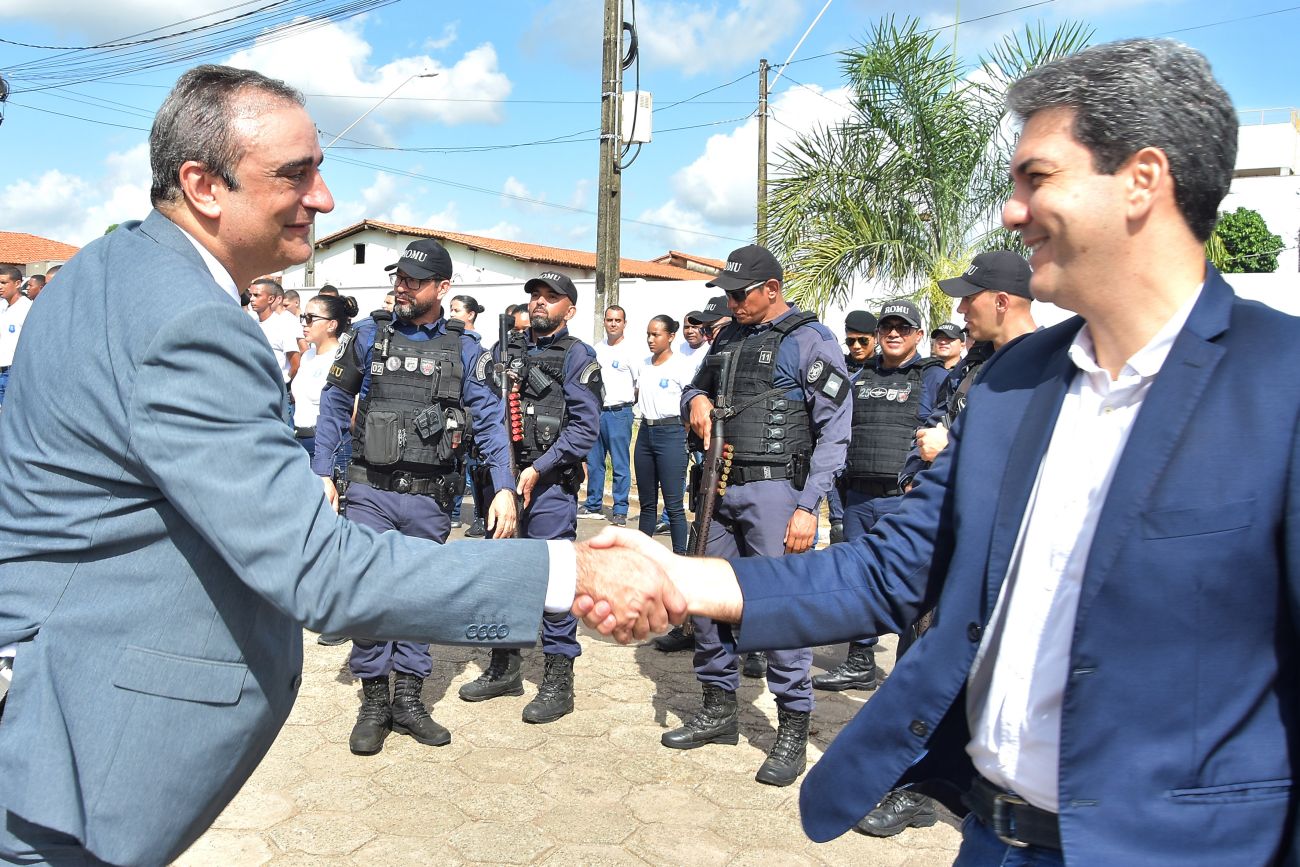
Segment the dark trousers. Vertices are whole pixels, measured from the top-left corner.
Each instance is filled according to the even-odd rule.
[[[395,530],[409,536],[445,543],[450,531],[450,518],[432,496],[382,491],[363,483],[353,483],[348,488],[347,518],[378,532]],[[360,679],[384,676],[394,670],[424,678],[430,675],[432,667],[428,644],[407,641],[381,642],[354,639],[349,664],[351,672]]]
[[[688,534],[683,499],[687,455],[685,429],[681,424],[648,426],[643,423],[638,432],[634,456],[634,464],[640,508],[638,527],[644,534],[653,535],[658,511],[658,494],[662,490],[671,533],[672,547],[675,554],[685,554]]]
[[[785,530],[795,509],[799,494],[787,480],[767,480],[728,486],[715,512],[706,549],[709,556],[724,557],[765,555],[778,556],[783,555]],[[740,686],[739,660],[732,640],[725,640],[719,625],[710,619],[696,617],[694,666],[698,681],[733,692]],[[799,712],[812,712],[814,704],[810,673],[812,649],[768,651],[767,681],[779,708]]]
[[[523,538],[546,540],[575,539],[577,524],[577,495],[565,492],[554,478],[555,473],[541,477],[533,489],[531,501],[520,517],[519,535]],[[570,611],[558,614],[546,613],[543,617],[541,641],[543,652],[575,658],[582,653],[577,638],[577,620]]]
[[[901,496],[873,497],[865,493],[850,489],[845,492],[843,499],[843,517],[845,542],[851,542],[866,535],[880,518],[896,509],[901,500]],[[851,641],[849,646],[864,647],[875,646],[878,642],[878,636],[868,636]]]

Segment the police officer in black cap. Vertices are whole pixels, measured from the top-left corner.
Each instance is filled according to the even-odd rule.
[[[719,333],[692,386],[683,392],[682,411],[697,438],[708,440],[714,406],[730,407],[725,439],[734,449],[728,482],[714,514],[707,545],[709,556],[783,555],[807,551],[814,539],[820,503],[844,459],[849,430],[848,378],[834,336],[813,316],[784,301],[783,269],[764,247],[752,245],[732,251],[723,270],[708,285],[724,289],[734,322]],[[703,692],[701,708],[684,725],[661,736],[664,746],[688,750],[712,743],[736,744],[738,740],[737,700],[740,666],[728,625],[696,617],[695,671]],[[811,649],[770,651],[767,662],[767,682],[775,696],[778,714],[778,736],[755,777],[760,783],[781,786],[792,784],[805,769],[808,728],[814,703],[810,681]],[[718,361],[726,354],[733,361],[728,379],[720,382]]]
[[[543,540],[576,539],[577,493],[582,483],[582,465],[598,435],[603,393],[601,369],[592,347],[568,333],[567,322],[574,316],[578,293],[571,279],[557,272],[546,272],[524,284],[529,296],[529,331],[514,334],[515,346],[495,346],[491,354],[496,359],[505,350],[511,393],[507,410],[510,434],[520,472],[517,491],[524,501],[519,528],[523,537]],[[523,708],[522,719],[530,723],[550,723],[574,710],[574,660],[582,653],[577,638],[577,619],[568,611],[544,615],[541,642],[544,655],[544,677],[536,697]],[[517,649],[493,649],[488,667],[479,678],[462,686],[458,694],[465,701],[481,701],[504,695],[522,695],[521,652]]]
[[[472,437],[491,472],[495,492],[486,521],[496,537],[513,535],[516,518],[512,479],[509,472],[503,403],[483,374],[485,353],[475,333],[466,331],[460,320],[443,318],[442,300],[451,286],[452,260],[436,240],[422,239],[410,243],[397,263],[387,266],[395,292],[394,312],[376,311],[342,337],[321,398],[312,469],[330,485],[335,453],[344,436],[355,439],[349,475],[347,518],[377,531],[391,530],[444,543],[450,533],[450,504],[463,493],[465,457]],[[378,753],[389,730],[408,734],[421,743],[438,746],[451,742],[448,730],[431,719],[421,697],[423,683],[432,671],[428,645],[409,642],[374,642],[355,638],[349,662],[351,672],[362,680],[363,702],[348,745],[354,754]],[[358,399],[355,426],[351,425],[354,399]]]
[[[912,302],[902,299],[886,303],[879,314],[876,335],[882,349],[853,376],[852,433],[846,466],[839,481],[844,503],[844,536],[848,542],[867,534],[890,500],[902,494],[898,477],[906,461],[917,427],[929,416],[937,393],[948,373],[937,358],[922,358],[916,350],[923,330],[920,312]],[[879,682],[874,658],[875,636],[866,636],[851,642],[846,661],[829,672],[813,677],[814,688],[833,691],[875,689]]]

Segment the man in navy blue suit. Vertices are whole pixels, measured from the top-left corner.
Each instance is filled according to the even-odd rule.
[[[819,645],[869,631],[900,632],[928,605],[935,604],[933,624],[807,776],[801,799],[803,826],[819,842],[843,834],[892,786],[914,786],[966,816],[957,864],[1265,864],[1295,858],[1300,594],[1300,382],[1270,373],[1300,368],[1300,320],[1237,297],[1202,255],[1234,168],[1238,123],[1230,100],[1199,53],[1174,41],[1143,39],[1098,46],[1032,71],[1010,88],[1009,107],[1025,123],[1010,165],[1014,191],[1002,218],[1032,252],[1031,292],[1080,316],[1009,343],[986,363],[944,450],[895,512],[862,539],[799,558],[679,560],[625,534],[605,538],[658,555],[684,592],[692,613],[740,624],[738,648]],[[604,605],[577,608],[598,628]]]

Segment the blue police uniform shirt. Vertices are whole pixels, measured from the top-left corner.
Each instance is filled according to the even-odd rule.
[[[846,463],[851,424],[851,404],[847,398],[839,404],[816,389],[805,390],[808,369],[816,360],[830,365],[848,380],[844,357],[833,334],[822,323],[814,322],[795,329],[779,345],[773,377],[773,387],[783,389],[787,399],[803,401],[807,409],[814,441],[808,478],[798,500],[797,507],[816,514],[821,500],[830,489],[835,476]],[[743,338],[765,331],[787,318],[800,312],[796,305],[791,304],[790,309],[771,321],[754,326],[740,326]],[[683,391],[681,409],[684,420],[690,418],[689,404],[694,397],[707,394],[693,384]]]
[[[468,330],[461,336],[461,351],[464,374],[461,393],[463,405],[471,414],[471,426],[479,455],[490,469],[494,490],[513,489],[515,485],[509,471],[504,404],[489,382],[475,378],[476,365],[483,351],[478,334]],[[313,471],[322,476],[329,476],[333,467],[333,457],[344,435],[349,436],[354,397],[336,386],[327,383],[322,393],[316,435],[316,449],[312,462]],[[368,394],[371,380],[370,367],[378,325],[368,317],[354,325],[350,348],[363,375],[357,396],[364,400]],[[398,319],[393,329],[413,341],[426,341],[446,332],[446,318],[440,318],[432,323],[417,325]]]
[[[579,339],[576,344],[566,353],[563,388],[566,415],[564,423],[556,440],[531,466],[540,474],[544,474],[560,466],[576,464],[585,460],[599,434],[600,396],[582,381],[583,374],[592,363],[598,364],[594,348]],[[535,355],[569,334],[565,325],[551,335],[535,339],[532,330],[527,332],[527,354]],[[494,359],[499,359],[500,344],[492,349]]]

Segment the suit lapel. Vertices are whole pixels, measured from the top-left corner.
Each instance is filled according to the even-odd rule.
[[[1100,517],[1084,574],[1077,617],[1081,622],[1104,580],[1108,577],[1126,538],[1137,527],[1153,492],[1188,429],[1195,410],[1226,350],[1212,340],[1228,328],[1234,294],[1217,272],[1210,268],[1202,295],[1147,393],[1118,463]]]
[[[990,544],[983,617],[987,622],[1005,576],[1043,456],[1049,444],[1063,400],[1076,369],[1067,354],[1070,341],[1066,340],[1048,359],[1040,381],[1029,400],[1009,454],[997,502]]]

